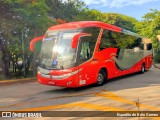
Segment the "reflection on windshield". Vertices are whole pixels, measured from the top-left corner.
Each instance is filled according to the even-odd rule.
[[[46,38],[43,39],[42,43],[42,47],[40,53],[40,67],[48,69],[60,69],[67,68],[67,67],[75,64],[76,60],[76,53],[77,49],[75,48],[74,50],[71,46],[72,42],[72,38],[82,30],[78,29],[75,29],[75,30],[57,31],[48,31],[46,34]]]

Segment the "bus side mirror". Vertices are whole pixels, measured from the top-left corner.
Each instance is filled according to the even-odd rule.
[[[151,50],[152,48],[152,43],[150,43],[146,44],[146,46],[147,50]]]
[[[80,33],[78,34],[77,34],[73,37],[72,42],[72,48],[76,48],[79,40],[81,38],[79,37],[87,36],[91,36],[91,34],[85,33]]]
[[[30,45],[30,51],[33,52],[34,50],[34,46],[36,42],[41,40],[46,36],[39,36],[41,37],[37,37],[31,40]]]

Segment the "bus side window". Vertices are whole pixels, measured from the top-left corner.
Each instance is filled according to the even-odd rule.
[[[112,37],[111,36],[111,31],[107,30],[104,30],[100,44],[99,49],[100,51],[106,48],[113,47],[114,47],[114,41]]]
[[[150,43],[146,44],[146,46],[147,50],[151,50],[152,48],[152,43]]]
[[[130,49],[134,49],[139,48],[139,50],[143,50],[144,48],[144,44],[142,42],[142,38],[139,38],[135,37],[135,39],[133,43],[130,48]]]
[[[99,49],[100,51],[106,48],[105,39],[102,38],[100,44]]]
[[[94,27],[86,27],[88,28],[84,28],[83,31],[84,33],[88,33],[92,35],[90,36],[84,36],[80,37],[80,39],[78,45],[78,51],[77,56],[78,54],[77,59],[77,65],[81,64],[82,63],[83,63],[91,58],[94,54],[94,52],[97,40],[99,34],[100,28]]]
[[[82,42],[82,44],[80,54],[80,59],[85,60],[90,58],[91,56],[90,47],[89,46],[89,42]]]

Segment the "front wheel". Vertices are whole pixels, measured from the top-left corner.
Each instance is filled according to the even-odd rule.
[[[96,85],[98,86],[102,86],[104,83],[106,79],[106,72],[105,74],[104,70],[100,70],[98,74]]]

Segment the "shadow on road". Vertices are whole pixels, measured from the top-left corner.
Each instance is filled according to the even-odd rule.
[[[96,87],[95,85],[91,85],[83,87],[77,88],[65,88],[57,87],[51,90],[43,91],[43,93],[50,94],[56,93],[59,94],[72,94],[90,92],[88,93],[96,92],[94,93],[100,92],[104,90],[108,90],[112,91],[128,89],[137,88],[141,88],[149,86],[152,84],[160,84],[160,80],[158,80],[160,77],[159,71],[154,68],[151,68],[153,69],[147,71],[143,74],[135,73],[124,76],[123,76],[116,78],[108,80],[103,86],[100,86]]]
[[[141,88],[148,87],[152,87],[159,86],[160,84],[160,72],[154,68],[150,69],[152,70],[147,71],[143,74],[140,74],[136,73],[116,78],[109,80],[102,86],[96,87],[93,85],[91,85],[79,88],[64,88],[60,87],[48,86],[40,85],[36,83],[30,83],[15,85],[9,86],[11,87],[6,87],[7,89],[7,93],[4,89],[2,90],[6,93],[0,95],[4,97],[2,98],[15,98],[15,96],[19,98],[24,98],[19,100],[15,103],[16,102],[9,102],[7,106],[3,106],[3,108],[10,109],[16,105],[18,109],[21,106],[29,105],[36,104],[41,106],[43,104],[47,106],[48,105],[66,104],[74,102],[83,101],[87,99],[89,97],[97,97],[94,95],[100,93],[106,90],[107,90],[111,92],[117,92],[115,91],[125,90],[126,93],[128,89],[129,90],[132,90],[132,93],[136,93],[138,96],[138,92],[142,89]],[[148,94],[148,88],[146,88],[144,92],[145,93],[141,93],[142,95],[147,96]],[[18,90],[17,91],[16,93],[10,92],[10,91],[14,89]],[[130,93],[125,95],[129,96],[132,96],[129,91],[128,93]],[[152,93],[156,92],[152,90],[154,90],[155,89],[150,89]],[[140,89],[136,89],[136,88],[140,88]],[[123,93],[124,91],[120,92]],[[3,104],[3,102],[0,103]]]

